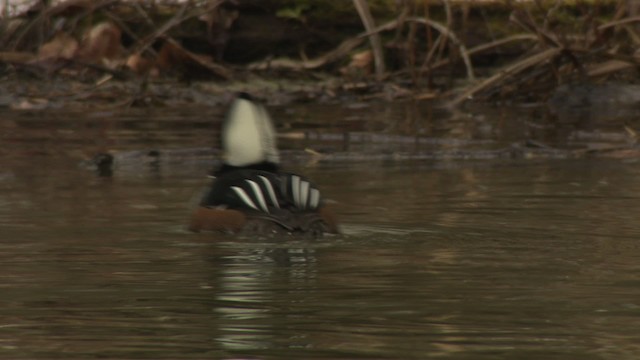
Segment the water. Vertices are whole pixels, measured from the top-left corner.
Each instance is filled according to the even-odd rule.
[[[303,172],[320,185],[341,220],[344,235],[315,241],[291,238],[242,238],[185,231],[190,201],[203,185],[207,165],[180,164],[123,168],[108,179],[77,165],[80,153],[95,149],[102,130],[92,121],[69,125],[66,134],[82,133],[72,138],[30,143],[29,138],[50,134],[57,120],[3,135],[0,182],[0,358],[17,359],[145,358],[150,359],[348,359],[360,358],[418,359],[433,358],[476,359],[635,359],[640,355],[640,186],[640,163],[628,160],[534,160],[295,163],[292,169]],[[149,144],[167,145],[166,135],[132,143],[117,120],[105,142],[116,148],[140,148]],[[189,137],[186,124],[173,124],[163,131],[171,135],[178,126],[188,139],[171,138],[172,145],[204,145],[212,139],[198,128]]]

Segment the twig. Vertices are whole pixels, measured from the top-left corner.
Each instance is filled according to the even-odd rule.
[[[215,2],[202,9],[196,9],[187,13],[185,12],[190,5],[190,2],[185,2],[174,16],[154,31],[138,44],[132,53],[140,53],[147,49],[155,40],[161,37],[166,37],[174,40],[170,36],[165,34],[171,29],[189,19],[200,16],[205,13],[213,10],[221,4],[221,0],[213,1]],[[155,24],[137,2],[134,2],[134,5],[138,11],[151,27],[156,28]]]
[[[105,14],[110,20],[111,20],[121,29],[131,37],[134,41],[134,43],[138,43],[141,41],[140,40],[134,31],[131,30],[122,20],[122,19],[112,12],[106,9]],[[152,48],[148,48],[148,51],[152,54],[157,55],[156,51]]]
[[[620,25],[624,25],[636,22],[640,22],[640,16],[635,16],[633,17],[629,17],[621,19],[622,20],[613,21],[603,24],[597,27],[598,30],[601,31],[605,30],[611,27],[615,27]]]
[[[631,25],[626,25],[622,27],[626,32],[628,34],[632,41],[636,48],[640,43],[640,38]]]
[[[378,81],[382,80],[385,72],[385,68],[384,57],[382,49],[382,44],[378,33],[373,33],[372,32],[375,28],[375,23],[371,14],[368,4],[366,0],[352,0],[358,12],[366,30],[368,33],[372,33],[369,37],[369,40],[373,51],[375,67],[376,77]]]
[[[555,35],[550,33],[536,24],[531,13],[527,10],[523,16],[523,11],[514,11],[509,20],[520,26],[524,29],[530,32],[537,34],[542,44],[551,45],[551,46],[560,47],[564,46],[560,42]]]
[[[451,33],[453,28],[453,14],[449,0],[443,0],[444,7],[446,16],[446,27]],[[452,49],[449,44],[448,37],[444,37],[440,44],[437,48],[438,48],[438,55],[437,59],[441,59],[445,49],[446,48]],[[442,31],[441,34],[442,36]]]
[[[407,21],[415,22],[427,25],[436,29],[442,34],[446,35],[452,42],[456,44],[465,64],[467,72],[467,76],[470,81],[475,81],[474,70],[466,48],[453,32],[449,31],[446,27],[439,23],[429,19],[413,17],[414,18],[408,18]]]
[[[152,20],[140,6],[136,1],[135,6],[136,8],[141,15],[147,22],[151,26],[156,29],[142,41],[140,41],[131,53],[141,53],[147,49],[155,40],[163,35],[175,26],[179,24],[186,19],[180,20],[190,3],[184,3],[173,17],[165,22],[162,26],[156,27]]]
[[[438,32],[438,36],[435,41],[431,41],[431,46],[430,44],[429,50],[424,60],[420,70],[420,76],[422,76],[425,72],[433,70],[433,67],[431,63],[433,57],[436,52],[440,47],[440,44],[444,35]],[[427,27],[430,29],[432,27]]]
[[[587,70],[587,76],[593,78],[607,75],[632,68],[638,65],[626,61],[618,60],[609,60],[602,63],[598,64]]]

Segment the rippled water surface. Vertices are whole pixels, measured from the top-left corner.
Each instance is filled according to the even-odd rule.
[[[344,235],[315,241],[291,238],[244,238],[184,231],[191,200],[205,184],[206,164],[144,164],[115,171],[112,177],[101,177],[77,164],[83,153],[98,148],[142,148],[147,145],[204,146],[212,139],[201,122],[173,123],[165,135],[159,135],[150,117],[137,130],[115,124],[118,136],[104,141],[103,131],[116,131],[101,122],[83,122],[59,131],[56,121],[25,125],[30,119],[18,121],[3,131],[0,177],[0,359],[65,358],[232,359],[343,359],[366,358],[420,359],[429,358],[482,359],[638,359],[640,347],[640,162],[616,160],[540,160],[348,162],[336,163],[313,162],[292,164],[293,170],[303,172],[317,182],[342,221]]]

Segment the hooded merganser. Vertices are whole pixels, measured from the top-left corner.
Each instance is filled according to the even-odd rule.
[[[221,133],[221,140],[224,156],[222,165],[213,172],[214,179],[192,216],[189,229],[193,231],[203,230],[259,234],[276,233],[297,233],[317,236],[326,233],[338,233],[337,224],[332,214],[324,205],[320,192],[315,185],[303,176],[280,171],[279,156],[276,144],[276,132],[266,109],[248,94],[240,93],[232,103],[224,121]]]

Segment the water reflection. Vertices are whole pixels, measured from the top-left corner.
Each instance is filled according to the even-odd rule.
[[[220,315],[220,329],[223,334],[215,339],[224,349],[249,351],[278,348],[278,338],[276,334],[284,330],[280,326],[287,323],[288,314],[283,316],[282,311],[276,304],[282,302],[287,308],[304,301],[304,297],[308,296],[315,284],[317,274],[315,252],[312,244],[293,244],[283,247],[277,244],[254,244],[250,247],[237,248],[233,255],[224,257],[225,266],[216,295],[217,304],[215,311]],[[299,344],[303,347],[309,344]],[[215,266],[220,266],[216,261]]]

